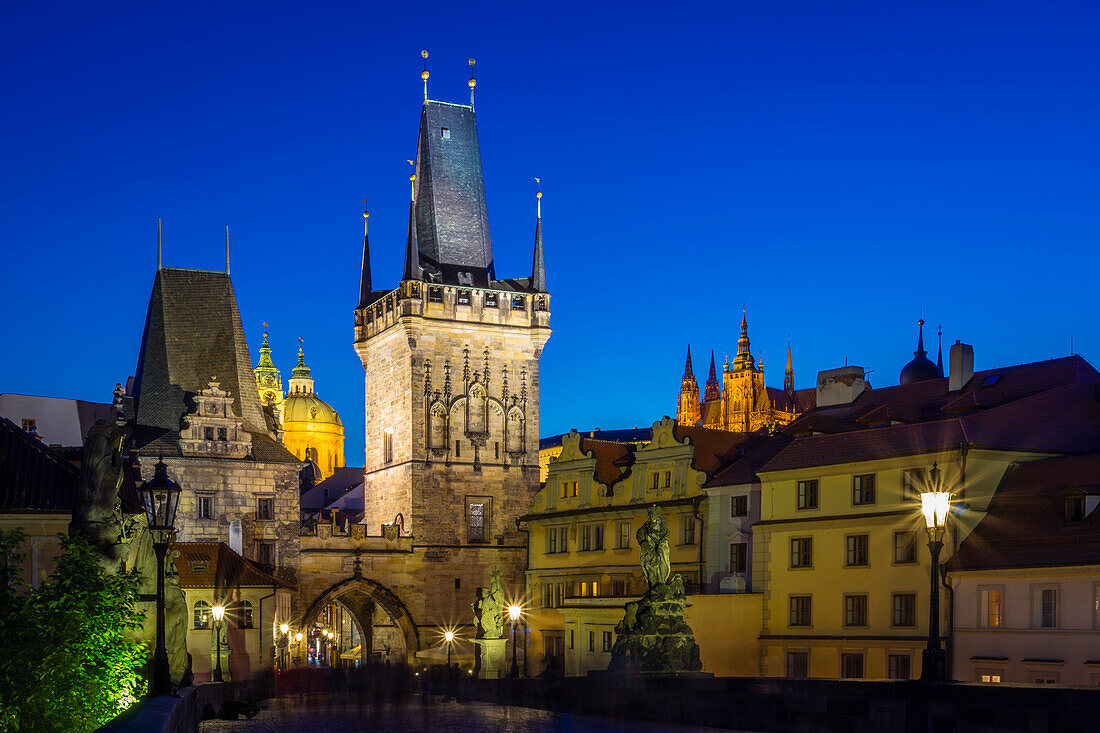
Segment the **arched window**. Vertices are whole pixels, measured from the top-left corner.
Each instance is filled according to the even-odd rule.
[[[198,600],[194,606],[194,629],[209,629],[211,622],[211,608],[210,604],[202,600]]]
[[[249,601],[240,601],[232,604],[229,610],[237,628],[242,629],[249,629],[253,628],[253,604]]]
[[[524,418],[522,412],[517,408],[513,408],[509,413],[508,418],[506,442],[507,451],[516,453],[525,451],[524,440]]]
[[[441,402],[433,403],[430,413],[430,447],[439,450],[445,450],[447,446],[446,421],[446,409]]]
[[[476,385],[472,388],[468,399],[469,409],[469,413],[467,428],[467,432],[472,433],[487,433],[487,395],[484,390],[480,385]]]

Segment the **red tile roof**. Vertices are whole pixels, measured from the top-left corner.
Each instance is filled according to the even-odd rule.
[[[274,577],[270,567],[244,557],[233,551],[227,544],[218,542],[176,542],[171,547],[179,553],[174,560],[179,575],[180,588],[213,588],[226,589],[238,587],[269,587],[274,586],[293,587]]]
[[[609,487],[629,476],[632,466],[633,444],[608,441],[582,437],[579,446],[582,452],[593,452],[596,461],[595,470],[595,477],[601,483]]]
[[[1045,566],[1052,567],[1100,563],[1100,508],[1095,509],[1080,522],[1067,523],[1066,498],[1083,495],[1100,496],[1100,453],[1081,456],[1050,458],[1017,464],[1009,471],[991,502],[987,514],[963,542],[947,566],[954,570],[970,570]]]
[[[739,447],[758,437],[760,433],[735,432],[688,426],[676,425],[675,434],[680,441],[690,438],[694,447],[692,464],[698,470],[704,471],[711,477],[724,466],[740,457]]]

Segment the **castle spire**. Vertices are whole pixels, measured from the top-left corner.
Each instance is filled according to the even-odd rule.
[[[541,202],[542,194],[541,189],[536,193],[537,207],[537,215],[534,250],[531,281],[531,289],[537,293],[547,293],[545,263],[541,227]],[[535,181],[540,183],[538,177]]]
[[[407,240],[407,245],[403,280],[421,280],[421,272],[417,238],[415,202],[415,185],[416,173],[409,175],[412,186],[412,198],[410,204],[410,213]]]
[[[682,381],[686,382],[689,380],[693,382],[695,381],[690,349],[690,343],[687,348],[687,353],[685,369]]]
[[[312,394],[314,390],[314,381],[311,376],[311,372],[308,366],[304,362],[303,338],[299,337],[300,346],[298,356],[298,363],[292,370],[289,386],[291,392],[298,392],[308,394]]]
[[[229,227],[230,226],[226,225],[225,230],[225,274],[228,275],[230,274],[229,245]]]
[[[918,342],[917,349],[914,353],[915,356],[920,357],[925,357],[927,353],[924,348],[923,343],[923,331],[924,319],[922,318],[918,320]]]
[[[368,223],[369,213],[366,209],[366,199],[361,199],[364,204],[364,210],[363,214],[364,224],[364,234],[359,299],[357,308],[362,309],[366,306],[372,291],[372,284],[370,264],[368,233]]]
[[[688,345],[686,364],[681,386],[680,396],[677,405],[677,423],[692,426],[699,422],[701,415],[698,386],[694,376],[691,358],[690,345]]]
[[[162,269],[162,221],[161,217],[158,217],[157,244],[157,270]]]
[[[944,377],[942,349],[942,325],[938,325],[938,349],[937,368],[938,368],[940,377]]]
[[[423,70],[421,74],[421,77],[423,81],[423,95],[424,103],[426,104],[428,100],[427,91],[427,86],[429,77],[429,73],[426,67],[427,59],[429,55],[427,50],[422,50],[421,55],[423,59]]]
[[[740,336],[738,342],[738,352],[733,363],[734,371],[747,368],[752,369],[755,363],[750,351],[750,343],[747,330],[747,317],[744,307],[741,325]]]
[[[476,63],[475,59],[471,58],[467,60],[470,67],[470,77],[468,81],[468,85],[470,89],[470,103],[471,111],[474,107],[474,91],[476,84],[476,80],[474,74],[474,67]]]
[[[788,345],[786,367],[784,379],[784,390],[790,395],[792,395],[794,391],[794,384],[793,367],[791,349],[791,342],[789,337],[788,341]]]
[[[704,400],[709,401],[720,399],[720,387],[717,378],[713,350],[712,350],[710,362],[710,367],[707,382],[705,387]]]

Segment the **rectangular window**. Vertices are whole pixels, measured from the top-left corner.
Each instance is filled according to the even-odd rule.
[[[275,565],[275,546],[274,542],[264,541],[256,542],[256,557],[257,561],[263,564],[271,565]]]
[[[31,435],[36,435],[36,419],[28,418],[23,418],[21,421],[22,425],[22,429],[26,432]]]
[[[844,625],[847,627],[859,627],[867,625],[867,595],[844,595],[845,621]]]
[[[620,549],[628,549],[630,546],[631,522],[620,522],[618,525],[618,543],[617,547]]]
[[[790,567],[795,568],[807,568],[812,567],[813,562],[812,553],[812,538],[807,537],[805,538],[792,538],[790,543],[791,547]]]
[[[1039,628],[1057,628],[1057,590],[1052,587],[1033,590],[1034,621],[1033,626]]]
[[[494,458],[499,460],[500,456],[500,444],[497,440],[494,444]]]
[[[858,475],[853,477],[853,484],[852,505],[863,505],[875,503],[875,474],[867,474],[865,475]]]
[[[731,517],[745,517],[748,513],[748,497],[743,495],[731,497]]]
[[[461,441],[456,439],[455,444],[455,449],[454,451],[456,459],[461,457]]]
[[[977,670],[976,679],[982,683],[989,684],[996,684],[1001,682],[1002,680],[1000,672],[988,670]]]
[[[450,139],[451,135],[450,130],[444,127],[445,128],[441,128],[441,139]]]
[[[891,654],[888,657],[888,678],[895,680],[906,680],[911,679],[911,659],[910,655]]]
[[[916,562],[916,533],[908,531],[899,531],[894,533],[894,564],[912,564]]]
[[[903,500],[919,500],[919,496],[925,489],[926,485],[925,472],[925,468],[915,468],[902,470],[902,488],[901,495]]]
[[[665,488],[669,488],[671,485],[671,471],[665,471],[664,474],[664,484],[663,484]]]
[[[804,480],[797,483],[797,509],[816,509],[818,506],[818,480]]]
[[[588,597],[588,581],[580,581],[578,585],[579,589],[578,595],[581,597]]]
[[[729,561],[728,572],[733,573],[742,573],[746,572],[747,566],[747,543],[743,542],[739,543],[731,543],[729,547]]]
[[[846,540],[847,553],[846,558],[846,565],[851,567],[868,565],[868,534],[848,536]]]
[[[682,540],[681,544],[686,545],[694,545],[696,540],[696,521],[694,516],[687,515],[681,518],[682,532]]]
[[[519,311],[526,310],[526,299],[520,296],[513,296],[512,301],[512,310]]]
[[[591,585],[592,591],[592,596],[595,597],[599,595],[599,581],[592,581]]]
[[[1075,523],[1079,523],[1083,521],[1085,517],[1085,500],[1084,496],[1067,497],[1065,505],[1066,507],[1066,522],[1071,524]]]
[[[443,292],[441,287],[435,286],[430,286],[428,292],[428,302],[443,303]]]
[[[570,494],[572,498],[576,498],[578,495],[578,482],[574,480],[571,484],[571,494]]]
[[[227,428],[223,427],[219,427],[217,430],[217,440],[224,442],[228,440],[227,433]]]
[[[788,651],[786,654],[786,677],[794,679],[803,679],[808,677],[808,652],[804,651]]]
[[[568,527],[551,527],[547,529],[547,554],[563,553],[568,551]]]
[[[458,291],[456,296],[456,300],[457,304],[466,305],[470,305],[470,291],[464,289]]]
[[[626,582],[621,580],[612,580],[612,595],[616,597],[622,597],[626,595]]]
[[[568,482],[562,482],[561,487],[561,498],[568,498],[569,486]]]
[[[575,630],[571,629],[569,633],[569,647],[571,650],[575,648]]]
[[[589,644],[588,648],[589,652],[594,652],[595,648],[595,631],[589,629]]]
[[[807,627],[811,626],[811,610],[812,596],[791,596],[789,600],[789,625],[793,627]]]
[[[588,551],[592,550],[592,525],[583,525],[581,528],[580,547],[580,551]]]
[[[484,301],[484,306],[487,308],[498,308],[497,294],[492,292],[486,293]]]
[[[1030,677],[1030,682],[1034,684],[1058,684],[1059,680],[1059,676],[1057,672],[1032,672]]]
[[[892,596],[892,625],[899,627],[914,627],[916,624],[916,595],[912,593],[899,593]]]
[[[841,665],[840,674],[840,678],[856,679],[860,679],[864,677],[864,655],[861,653],[841,653],[840,658]]]
[[[467,515],[468,529],[468,542],[483,542],[487,541],[488,535],[488,510],[487,503],[483,501],[476,501],[474,502],[468,502],[468,511]]]
[[[383,432],[383,461],[385,464],[389,464],[393,462],[393,428],[386,428]]]
[[[204,427],[204,440],[209,441],[214,441],[214,427]]]
[[[612,649],[612,631],[602,631],[602,652],[610,652]]]
[[[604,535],[603,531],[604,527],[603,524],[593,525],[593,550],[604,550]]]
[[[256,519],[262,521],[270,521],[274,519],[274,497],[257,497],[257,504]]]
[[[213,519],[213,497],[201,495],[197,497],[197,517],[200,519]]]
[[[656,490],[659,488],[659,472],[653,472],[651,476],[651,489]]]
[[[980,626],[987,628],[1000,628],[1003,624],[1003,588],[979,588],[980,604]]]

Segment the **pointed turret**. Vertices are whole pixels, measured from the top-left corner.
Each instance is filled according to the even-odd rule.
[[[312,394],[314,390],[314,381],[311,376],[311,372],[308,366],[304,362],[304,352],[302,344],[303,340],[300,336],[299,339],[300,345],[298,357],[298,362],[292,370],[291,378],[289,381],[289,392],[296,393]]]
[[[735,371],[754,368],[754,360],[750,351],[750,343],[747,331],[747,318],[744,308],[741,325],[740,336],[738,342],[738,353],[734,360],[733,365]]]
[[[372,283],[369,251],[368,224],[369,213],[365,208],[363,213],[364,223],[364,234],[359,297],[357,308],[360,309],[367,307],[372,290]],[[367,202],[363,199],[365,207]]]
[[[713,400],[719,400],[721,397],[720,387],[717,378],[713,350],[712,350],[710,362],[710,367],[707,382],[705,386],[704,401],[709,402]]]
[[[944,377],[942,349],[942,325],[938,327],[938,350],[937,367],[939,371],[939,376]]]
[[[927,354],[923,344],[923,331],[924,319],[919,319],[918,324],[918,342],[914,357],[903,369],[899,377],[899,384],[904,385],[939,377],[943,375],[937,365],[927,358]]]
[[[677,409],[677,422],[682,425],[694,426],[700,419],[700,407],[698,386],[694,375],[689,344],[687,352],[686,362]]]
[[[261,403],[272,408],[277,419],[277,423],[281,425],[283,414],[283,406],[284,398],[280,372],[274,364],[271,356],[272,350],[269,344],[267,329],[268,325],[265,321],[263,340],[257,365],[253,370]]]
[[[791,343],[789,338],[788,342],[788,346],[786,366],[784,380],[784,390],[789,395],[793,395],[794,391],[794,383],[793,368],[791,348]]]
[[[412,174],[410,178],[413,188],[413,198],[410,204],[410,213],[404,271],[402,280],[422,280],[417,238],[415,202],[415,185],[416,175]]]
[[[537,293],[547,293],[547,287],[541,227],[541,204],[542,192],[538,191],[536,195],[537,201],[537,215],[534,250],[531,281],[531,289]]]

